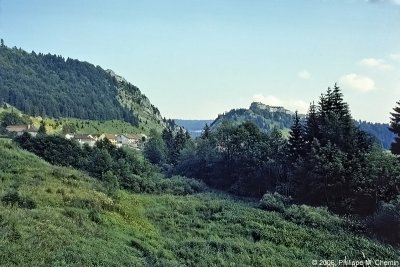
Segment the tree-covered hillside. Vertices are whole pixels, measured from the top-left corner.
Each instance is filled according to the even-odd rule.
[[[56,118],[63,117],[73,117],[82,119],[103,120],[123,120],[137,126],[141,123],[159,127],[167,124],[163,120],[158,109],[152,105],[146,96],[141,93],[139,89],[111,71],[107,71],[98,66],[77,60],[60,56],[32,52],[28,53],[21,49],[9,48],[2,44],[0,48],[0,102],[5,102],[32,116],[52,117]]]
[[[263,132],[271,132],[275,128],[287,133],[293,122],[293,115],[294,113],[281,107],[274,107],[263,104],[257,102],[253,102],[248,109],[233,109],[230,111],[219,115],[211,125],[211,128],[216,128],[224,122],[228,122],[236,124],[240,124],[246,121],[252,122],[258,126]]]
[[[386,149],[390,149],[391,145],[391,144],[394,140],[395,135],[391,132],[389,130],[389,124],[379,123],[374,123],[363,121],[356,121],[356,125],[362,130],[370,134],[375,137],[377,143],[381,146]]]

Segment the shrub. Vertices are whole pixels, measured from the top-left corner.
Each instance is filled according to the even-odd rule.
[[[205,184],[194,179],[181,176],[172,176],[174,177],[162,179],[161,182],[161,192],[163,193],[167,193],[175,195],[185,195],[197,193],[202,192],[206,190],[206,188]]]
[[[369,221],[368,225],[373,234],[382,240],[391,244],[396,245],[400,245],[400,195],[397,199],[389,203],[382,203],[374,217]]]
[[[37,206],[36,202],[34,200],[30,198],[25,197],[23,198],[22,198],[20,202],[18,204],[20,208],[33,209],[35,209]]]
[[[272,211],[283,212],[289,203],[290,199],[275,192],[276,193],[271,194],[271,193],[264,194],[264,195],[260,201],[259,206],[260,208],[265,210]]]
[[[0,199],[7,205],[13,205],[18,204],[21,198],[20,194],[16,191],[11,191],[7,193]]]
[[[92,209],[91,211],[90,209],[89,216],[88,214],[90,220],[97,224],[101,224],[102,222],[102,220],[100,216],[99,212],[94,209]]]
[[[286,209],[284,213],[284,218],[297,224],[306,225],[315,228],[320,228],[334,231],[338,231],[344,224],[343,220],[338,217],[333,215],[325,208],[316,207],[312,207],[304,205],[292,205]]]
[[[64,209],[63,214],[65,216],[73,220],[80,225],[84,225],[83,224],[86,220],[86,215],[84,211],[80,209],[67,207],[67,208]]]
[[[18,191],[11,191],[7,193],[0,199],[5,203],[5,204],[13,206],[14,205],[16,205],[21,208],[31,209],[35,209],[37,207],[36,202],[32,199],[28,197],[22,197]]]

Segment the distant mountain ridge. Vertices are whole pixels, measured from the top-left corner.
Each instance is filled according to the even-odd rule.
[[[2,45],[0,49],[0,103],[4,102],[16,107],[24,113],[33,116],[52,117],[56,118],[67,117],[95,120],[122,120],[130,123],[135,126],[146,125],[161,129],[167,126],[171,122],[163,119],[160,112],[138,88],[110,70],[106,70],[92,64],[69,58],[65,59],[61,56],[33,52],[29,53],[16,47],[12,48]]]
[[[180,126],[185,128],[193,138],[200,136],[202,131],[206,124],[209,125],[215,120],[188,120],[178,119],[174,119],[175,123]]]
[[[395,134],[390,131],[389,130],[389,124],[379,123],[374,123],[363,121],[355,121],[356,125],[362,130],[370,134],[376,138],[376,142],[381,146],[386,149],[390,149],[391,145],[395,138]]]

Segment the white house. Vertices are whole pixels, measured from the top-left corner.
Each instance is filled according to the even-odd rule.
[[[125,146],[129,146],[135,148],[140,149],[144,143],[147,139],[147,136],[143,134],[121,134],[117,136],[117,143]]]
[[[74,134],[71,134],[67,133],[69,134],[65,134],[65,138],[69,140],[74,138]]]
[[[75,134],[72,139],[76,140],[78,143],[82,145],[87,144],[91,147],[95,146],[96,140],[92,135],[82,134]],[[66,134],[66,137],[68,140],[67,136]]]
[[[6,129],[8,132],[16,134],[18,136],[19,136],[26,132],[27,133],[28,133],[32,136],[36,136],[38,133],[38,129],[32,125],[10,125],[6,127]]]

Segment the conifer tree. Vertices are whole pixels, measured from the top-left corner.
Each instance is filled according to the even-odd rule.
[[[400,101],[399,101],[395,103],[399,106],[396,106],[393,110],[395,111],[391,113],[390,113],[392,117],[391,116],[391,121],[389,129],[392,132],[396,135],[394,142],[391,145],[391,152],[396,155],[400,155]]]
[[[303,126],[300,122],[300,119],[298,115],[298,112],[296,110],[294,118],[294,122],[291,128],[288,144],[289,154],[289,156],[292,162],[295,162],[298,158],[303,156],[304,154],[304,130]]]
[[[309,145],[313,142],[314,138],[319,139],[319,132],[320,134],[319,127],[319,119],[316,106],[313,101],[310,105],[307,117],[305,128],[305,132],[304,136],[305,142]]]
[[[339,115],[340,118],[344,118],[346,119],[350,118],[350,114],[348,104],[344,102],[343,101],[343,95],[336,83],[335,83],[334,87],[331,93],[332,109],[333,112]]]

